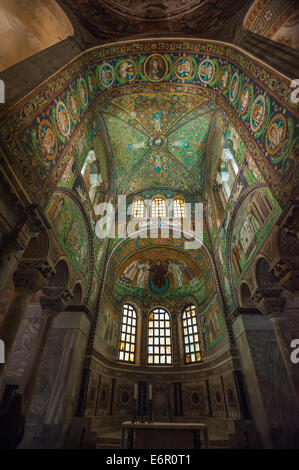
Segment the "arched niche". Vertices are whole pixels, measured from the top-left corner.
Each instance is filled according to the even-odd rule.
[[[75,305],[81,305],[83,302],[83,291],[81,283],[77,282],[74,287],[73,292],[72,291],[73,296],[69,303]]]
[[[0,7],[0,72],[47,48],[73,35],[74,32],[72,24],[64,12],[55,0],[21,0],[2,0]]]
[[[109,257],[104,274],[105,281],[99,305],[99,315],[95,345],[97,349],[109,358],[116,359],[117,349],[114,345],[108,345],[105,336],[106,328],[116,315],[119,319],[120,307],[123,303],[133,299],[140,304],[142,310],[143,334],[145,334],[145,316],[153,308],[158,306],[165,308],[171,313],[172,323],[176,326],[178,309],[178,302],[183,299],[189,304],[200,306],[199,311],[202,311],[208,327],[216,321],[215,336],[207,342],[207,348],[211,349],[217,344],[224,339],[225,321],[223,317],[223,306],[219,291],[214,263],[208,250],[205,245],[193,250],[184,250],[184,240],[172,238],[164,239],[151,239],[141,238],[142,229],[139,237],[125,239],[116,244]],[[163,265],[163,277],[166,271],[169,282],[164,286],[153,287],[150,283],[155,275],[158,261]],[[172,267],[168,273],[169,260],[180,266],[183,283],[179,286],[177,277],[177,269]],[[138,283],[142,281],[144,268],[146,279],[144,285],[138,288]],[[114,353],[111,346],[115,348]]]
[[[255,270],[256,283],[259,288],[268,287],[272,287],[273,285],[273,277],[271,273],[270,272],[270,266],[268,262],[264,257],[258,259],[256,263]]]
[[[56,192],[52,197],[46,210],[45,214],[52,227],[54,232],[66,254],[76,269],[82,276],[83,280],[87,283],[89,272],[89,235],[86,220],[81,209],[78,204],[70,195],[63,192]]]
[[[66,260],[62,259],[60,259],[55,266],[55,275],[53,276],[49,282],[49,287],[67,287],[69,282],[70,276],[70,269],[68,264]]]
[[[242,307],[253,307],[254,305],[254,303],[252,299],[251,298],[251,292],[249,287],[247,283],[242,283],[240,287],[240,302]]]
[[[259,188],[254,188],[245,194],[238,205],[233,216],[230,244],[230,259],[233,284],[238,285],[254,256],[258,251],[278,217],[281,211],[280,207],[269,189],[264,186]]]

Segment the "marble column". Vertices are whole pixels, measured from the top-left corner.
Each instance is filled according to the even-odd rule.
[[[295,296],[299,297],[299,201],[290,201],[286,209],[285,209],[276,223],[277,232],[275,234],[275,254],[270,264],[270,268],[273,279],[273,284],[279,287],[281,287],[292,292]]]
[[[64,448],[66,439],[70,429],[77,409],[87,344],[92,320],[92,316],[88,308],[84,305],[69,305],[55,317],[47,336],[47,343],[40,358],[38,368],[33,371],[27,382],[28,386],[24,393],[26,413],[26,428],[24,440],[21,444],[20,448]],[[54,308],[50,305],[46,308],[47,314]],[[34,381],[34,387],[30,386]]]
[[[294,393],[297,401],[297,405],[299,410],[299,373],[298,366],[292,363],[290,359],[291,353],[291,338],[283,314],[284,309],[286,302],[286,298],[282,296],[283,288],[277,287],[263,287],[256,290],[252,296],[258,310],[268,317],[272,324],[284,363]]]
[[[5,287],[7,282],[15,272],[22,257],[32,238],[37,237],[40,231],[41,224],[38,219],[38,217],[33,208],[29,208],[27,212],[13,230],[4,237],[3,245],[0,251],[0,294]]]
[[[23,391],[24,409],[25,415],[29,409],[33,396],[37,380],[41,362],[48,339],[51,328],[56,317],[66,306],[64,299],[59,296],[55,296],[51,297],[47,296],[42,296],[40,300],[42,311],[42,323],[41,330],[39,334],[38,343],[35,354],[35,359],[31,370],[27,379],[27,381]]]
[[[231,313],[229,319],[239,354],[242,373],[248,394],[250,414],[257,432],[256,440],[253,433],[249,432],[250,446],[254,448],[292,448],[297,441],[299,427],[298,414],[296,414],[296,400],[291,387],[283,360],[270,319],[254,307],[239,307]]]
[[[2,323],[0,331],[0,338],[4,341],[6,361],[7,362],[17,334],[18,330],[26,309],[31,295],[40,290],[47,284],[47,279],[36,269],[28,269],[24,266],[21,268],[16,270],[13,276],[13,279],[15,287],[15,294]],[[4,365],[0,365],[0,375],[4,369]]]

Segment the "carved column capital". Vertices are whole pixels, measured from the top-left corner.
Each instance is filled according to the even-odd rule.
[[[271,272],[275,281],[277,282],[277,285],[281,286],[290,291],[294,294],[298,296],[299,294],[299,256],[294,256],[290,257],[283,257],[273,262]]]
[[[94,316],[90,309],[87,305],[83,305],[71,304],[65,308],[66,311],[75,312],[80,312],[84,313],[87,318],[91,323],[94,317]]]
[[[271,264],[271,272],[274,278],[274,282],[297,295],[299,294],[299,222],[299,201],[292,200],[277,221],[276,247],[277,255]]]
[[[23,215],[12,231],[4,239],[4,249],[12,252],[19,251],[24,251],[27,247],[31,239],[38,236],[41,230],[42,226],[42,221],[35,206],[30,206]]]
[[[40,302],[42,310],[44,316],[49,317],[49,316],[54,317],[66,308],[66,302],[59,296],[43,296],[41,297],[40,298]]]
[[[228,319],[231,325],[236,321],[239,316],[250,314],[248,315],[260,314],[261,316],[261,312],[256,308],[254,307],[239,307],[237,308],[229,314]]]
[[[45,287],[47,283],[47,279],[36,269],[30,269],[30,267],[26,268],[23,266],[19,268],[14,272],[13,279],[15,287],[18,291],[28,295],[37,292]]]
[[[286,301],[286,297],[281,297],[281,293],[283,292],[283,288],[272,286],[274,287],[269,287],[259,288],[252,294],[252,299],[256,304],[257,309],[266,315],[270,318],[274,318],[282,315]]]
[[[48,286],[43,289],[43,294],[44,292],[45,296],[52,297],[61,297],[66,303],[73,298],[73,294],[70,288],[66,286],[66,287],[53,286],[53,287]]]

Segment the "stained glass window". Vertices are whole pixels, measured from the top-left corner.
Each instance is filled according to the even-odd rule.
[[[185,211],[184,200],[180,198],[176,198],[173,202],[173,214],[174,218],[181,218],[185,217]]]
[[[148,325],[148,365],[172,365],[172,349],[171,340],[170,317],[168,313],[165,309],[161,308],[157,308],[149,314]]]
[[[133,363],[135,362],[136,335],[137,323],[137,318],[135,308],[128,304],[123,305],[123,312],[121,330],[120,334],[119,353],[119,360],[122,361]]]
[[[166,203],[165,199],[158,197],[152,200],[152,217],[155,218],[159,218],[166,217],[167,212],[166,209]]]
[[[133,210],[132,215],[133,213],[133,218],[142,218],[144,217],[145,207],[144,200],[140,198],[136,200],[135,200],[133,204]]]
[[[196,313],[196,309],[194,305],[191,305],[185,308],[182,318],[183,326],[183,338],[185,354],[185,360],[186,364],[193,363],[201,361],[200,343],[199,338],[199,333]]]

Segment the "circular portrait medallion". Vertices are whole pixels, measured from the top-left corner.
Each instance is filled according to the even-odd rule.
[[[218,85],[221,91],[224,92],[227,90],[230,76],[230,71],[228,66],[227,65],[223,65],[220,70],[219,74]]]
[[[56,119],[59,132],[65,137],[68,137],[70,133],[71,127],[70,116],[65,104],[61,101],[59,101],[56,107]]]
[[[82,106],[85,108],[87,107],[88,103],[88,91],[85,79],[82,77],[79,79],[78,90]]]
[[[146,78],[150,81],[154,82],[158,82],[163,80],[167,74],[168,70],[168,65],[167,61],[162,55],[158,54],[153,54],[148,57],[145,61],[144,66],[144,71]]]
[[[104,63],[98,67],[98,78],[100,83],[102,87],[107,88],[111,87],[113,84],[115,80],[115,75],[114,70],[111,64],[107,63]]]
[[[244,115],[247,111],[249,107],[251,95],[250,91],[250,87],[248,83],[245,83],[242,88],[241,91],[239,101],[239,111],[241,115]]]
[[[250,117],[250,123],[251,129],[253,132],[257,132],[263,128],[265,124],[266,118],[266,104],[265,99],[263,95],[260,95],[256,97],[252,106]]]
[[[272,119],[267,130],[266,137],[266,148],[268,153],[272,155],[276,154],[281,148],[285,140],[286,136],[286,132],[287,126],[285,117],[281,114],[276,114]]]
[[[177,59],[174,65],[174,72],[177,77],[178,78],[182,80],[187,80],[192,75],[194,68],[192,60],[187,57],[182,57],[178,59]]]
[[[136,77],[138,72],[138,68],[137,64],[134,60],[130,59],[126,59],[128,60],[123,60],[120,64],[118,68],[118,74],[122,81],[130,82],[133,81]]]
[[[199,78],[204,84],[208,84],[209,83],[214,79],[215,75],[215,64],[209,59],[205,59],[200,63],[198,73]]]
[[[74,88],[70,88],[69,95],[69,107],[71,112],[72,118],[76,121],[79,119],[80,115],[80,109],[78,97],[77,93]]]
[[[234,102],[236,99],[238,94],[239,88],[239,77],[238,73],[235,73],[232,78],[230,85],[229,92],[229,97],[231,102]]]
[[[97,84],[96,77],[93,71],[88,71],[87,76],[87,83],[89,92],[91,96],[94,96],[96,92],[97,88]]]
[[[43,152],[45,156],[48,160],[52,160],[56,157],[58,149],[57,140],[52,124],[47,120],[42,120],[39,126],[38,131],[39,141]]]

